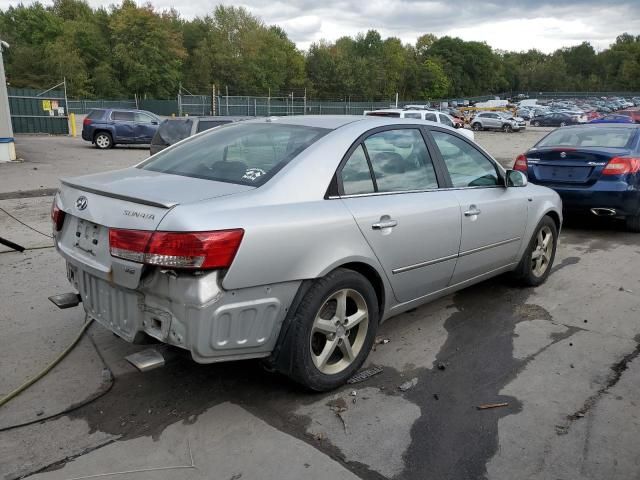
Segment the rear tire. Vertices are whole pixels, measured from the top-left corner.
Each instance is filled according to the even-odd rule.
[[[536,127],[540,127],[540,122],[538,121],[536,121],[532,124]]]
[[[481,124],[476,122],[477,123],[472,124],[472,130],[477,131],[482,131],[483,129],[482,125]]]
[[[108,149],[113,147],[113,140],[111,136],[108,132],[98,132],[94,139],[94,143],[97,149]]]
[[[303,298],[296,310],[291,325],[285,348],[293,353],[290,371],[285,372],[290,378],[311,390],[318,391],[327,391],[342,386],[362,365],[370,352],[377,330],[379,314],[376,293],[370,282],[362,275],[354,271],[340,268],[315,281]]]
[[[560,125],[560,127],[565,127],[566,125],[566,123],[565,122],[561,122]]]
[[[557,227],[553,219],[545,215],[536,228],[532,236],[520,262],[514,272],[516,279],[522,284],[526,286],[538,286],[545,282],[550,273],[555,258],[558,234]]]
[[[626,226],[627,230],[628,230],[635,233],[640,233],[640,214],[636,214],[638,215],[631,216],[627,216],[625,219]]]

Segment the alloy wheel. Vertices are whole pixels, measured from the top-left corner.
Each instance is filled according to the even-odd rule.
[[[553,232],[549,227],[545,225],[538,232],[534,249],[531,256],[531,270],[534,276],[538,277],[542,277],[548,268],[551,260],[551,256],[553,252]]]
[[[106,135],[102,134],[96,137],[95,142],[98,147],[103,149],[108,148],[110,144],[110,140]]]
[[[369,325],[369,313],[366,301],[360,293],[352,289],[342,289],[330,295],[323,303],[316,315],[312,326],[310,338],[310,345],[312,360],[317,369],[324,374],[331,375],[341,372],[350,366],[359,355],[364,345]]]

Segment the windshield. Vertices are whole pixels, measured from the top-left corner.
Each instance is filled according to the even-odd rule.
[[[185,176],[253,186],[262,185],[293,158],[331,130],[304,126],[263,123],[238,123],[223,126],[194,137],[173,148],[162,151],[137,167],[142,169]]]
[[[629,128],[593,127],[583,127],[571,129],[562,129],[556,130],[540,141],[535,147],[539,148],[558,146],[585,147],[599,147],[624,148],[628,146],[635,133],[636,129]]]

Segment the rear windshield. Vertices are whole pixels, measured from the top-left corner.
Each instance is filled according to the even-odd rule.
[[[89,119],[94,120],[99,119],[103,117],[105,111],[103,110],[91,110],[87,116],[86,118]]]
[[[599,127],[595,126],[585,126],[577,128],[559,129],[554,131],[540,141],[535,147],[539,148],[558,146],[585,147],[599,147],[622,148],[627,147],[635,134],[636,129],[626,128]]]
[[[264,123],[233,123],[192,138],[173,148],[164,150],[137,167],[143,169],[166,173],[246,185],[258,186],[263,184],[292,159],[320,138],[328,133],[330,129],[314,128],[305,126]]]
[[[197,127],[197,131],[198,133],[218,126],[230,123],[232,122],[229,120],[200,120],[198,123]]]
[[[164,145],[166,146],[171,145],[190,136],[193,123],[192,119],[181,119],[177,120],[166,120],[162,122],[152,140],[152,144],[157,145]]]

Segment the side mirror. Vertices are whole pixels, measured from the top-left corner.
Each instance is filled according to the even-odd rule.
[[[506,187],[523,187],[527,186],[528,182],[527,176],[524,172],[516,170],[506,170]]]

